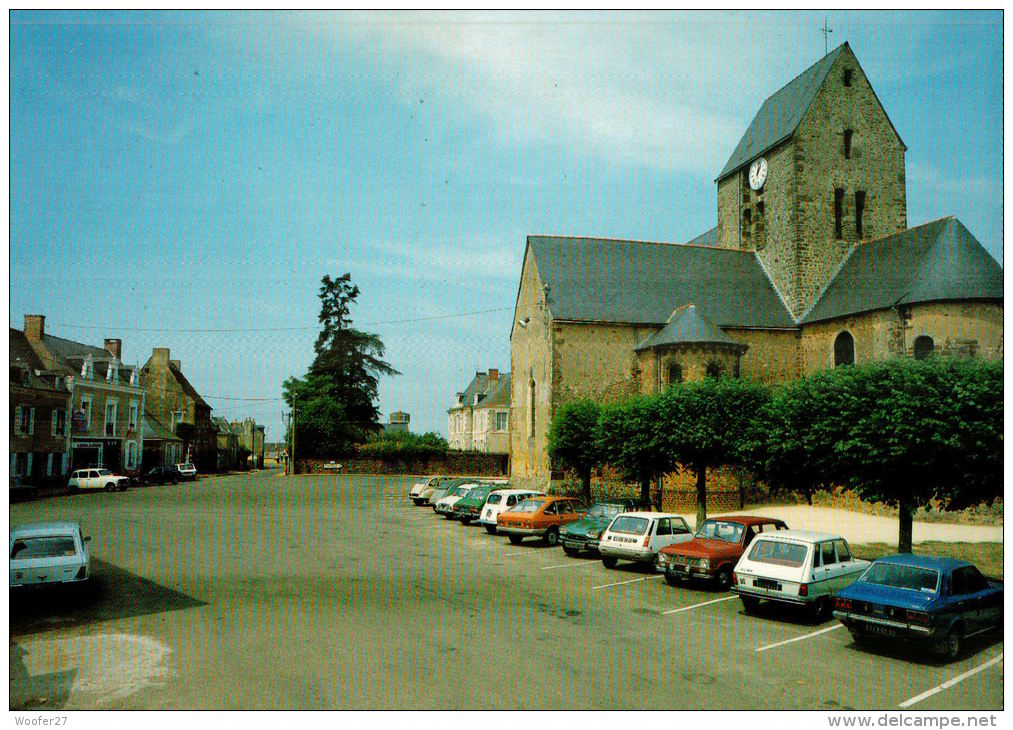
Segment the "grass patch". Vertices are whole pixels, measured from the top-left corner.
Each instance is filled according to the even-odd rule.
[[[974,564],[985,576],[1003,581],[1003,544],[990,542],[980,543],[929,541],[913,545],[913,553],[917,555],[926,555],[962,559]],[[851,546],[855,556],[867,560],[874,560],[880,557],[897,553],[896,544],[871,543]]]

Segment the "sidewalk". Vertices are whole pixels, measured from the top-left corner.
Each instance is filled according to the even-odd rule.
[[[733,514],[753,514],[782,519],[792,528],[835,533],[840,534],[852,544],[882,543],[897,544],[899,525],[897,517],[873,515],[825,507],[811,507],[804,505],[781,505],[741,510]],[[962,525],[958,524],[930,523],[914,521],[912,540],[914,544],[930,541],[979,543],[984,542],[1003,543],[1003,526]],[[695,513],[681,514],[691,526],[695,524]]]

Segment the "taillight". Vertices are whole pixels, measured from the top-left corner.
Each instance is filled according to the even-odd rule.
[[[929,624],[929,614],[924,612],[907,610],[906,613],[906,617],[908,622],[926,626]]]
[[[837,597],[835,600],[836,608],[842,610],[849,611],[852,607],[851,601],[845,598]]]
[[[649,534],[645,536],[643,543],[643,545],[645,548],[649,546],[650,538],[650,534]]]
[[[76,580],[81,580],[87,577],[87,567],[82,565],[75,577]]]
[[[808,597],[808,584],[802,583],[799,587],[798,595],[801,597]]]
[[[744,577],[736,573],[733,573],[734,584],[735,583],[739,585],[744,585],[745,581]]]

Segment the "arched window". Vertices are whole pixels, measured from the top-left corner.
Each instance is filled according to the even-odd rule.
[[[535,383],[533,379],[530,379],[528,386],[528,405],[529,437],[535,437]]]
[[[840,333],[835,340],[834,347],[834,363],[835,367],[845,365],[853,365],[855,362],[855,355],[854,340],[852,336],[849,332],[845,331]]]
[[[668,365],[668,381],[669,385],[674,385],[683,381],[683,373],[681,365],[678,363],[673,362]]]
[[[929,336],[923,335],[916,338],[914,342],[914,356],[916,360],[920,360],[924,359],[932,354],[934,350],[934,340]]]

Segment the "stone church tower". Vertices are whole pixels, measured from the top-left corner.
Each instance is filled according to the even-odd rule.
[[[849,46],[846,42],[767,99],[756,115],[718,177],[718,246],[754,251],[794,319],[798,322],[808,312],[855,245],[907,229],[904,145]]]

